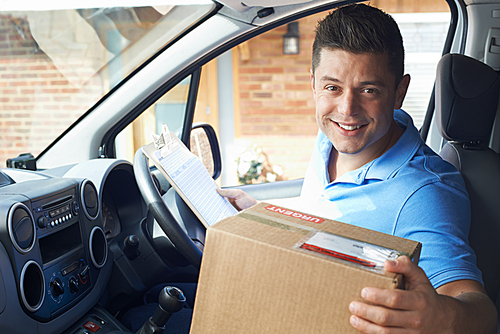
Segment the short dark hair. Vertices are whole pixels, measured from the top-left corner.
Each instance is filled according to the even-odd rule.
[[[312,65],[313,75],[320,62],[321,52],[323,49],[332,50],[338,49],[357,54],[369,53],[374,54],[387,54],[389,69],[396,79],[396,86],[400,81],[404,74],[404,50],[402,37],[398,25],[390,15],[376,8],[363,4],[356,4],[341,7],[335,10],[317,23],[315,39],[313,45]]]

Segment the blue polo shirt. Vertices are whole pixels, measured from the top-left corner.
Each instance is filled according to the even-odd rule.
[[[332,145],[328,138],[320,131],[313,152],[310,165],[305,178],[301,196],[303,211],[312,211],[327,218],[421,242],[422,248],[419,265],[425,272],[435,288],[455,280],[470,279],[482,282],[481,273],[475,264],[475,256],[467,241],[470,222],[470,204],[463,180],[459,172],[450,164],[443,160],[423,142],[409,115],[401,110],[396,110],[393,117],[405,130],[398,142],[381,156],[358,169],[343,175],[333,182],[330,182],[327,168]]]

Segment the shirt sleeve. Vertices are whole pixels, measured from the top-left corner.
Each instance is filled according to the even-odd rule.
[[[427,275],[435,289],[444,284],[463,279],[470,279],[483,283],[481,272],[477,267],[475,255],[468,243],[468,236],[470,224],[470,203],[467,194],[462,190],[441,182],[434,182],[420,186],[405,202],[401,210],[395,227],[394,234],[402,237],[421,242],[422,248],[419,265]]]

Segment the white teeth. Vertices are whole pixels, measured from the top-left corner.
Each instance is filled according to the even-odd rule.
[[[349,131],[355,130],[361,128],[361,125],[357,125],[353,126],[344,125],[337,123],[341,128]]]

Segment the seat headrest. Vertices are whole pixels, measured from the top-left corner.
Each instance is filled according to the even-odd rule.
[[[498,103],[500,84],[499,76],[491,67],[473,58],[459,54],[446,54],[439,62],[437,67],[436,88],[436,121],[441,134],[447,141],[464,142],[476,142],[488,144]]]

